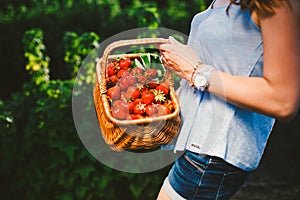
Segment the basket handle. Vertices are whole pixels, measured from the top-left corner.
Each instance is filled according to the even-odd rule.
[[[137,39],[121,40],[114,42],[107,46],[105,50],[104,51],[100,64],[101,70],[101,78],[104,80],[105,78],[106,67],[108,60],[109,55],[112,51],[114,49],[125,46],[137,45],[150,44],[157,44],[168,43],[168,39],[160,38],[140,38],[142,39]],[[172,86],[174,85],[173,76],[172,78],[172,73],[167,69],[164,76],[164,79]],[[106,81],[102,81],[102,92],[100,93],[105,93],[106,91],[106,86],[105,82]]]
[[[168,43],[168,40],[163,38],[142,38],[140,39],[136,39],[122,40],[114,42],[107,46],[103,54],[103,57],[102,57],[104,61],[104,68],[106,65],[107,59],[109,55],[113,49],[125,46],[138,45],[149,44],[153,44]]]

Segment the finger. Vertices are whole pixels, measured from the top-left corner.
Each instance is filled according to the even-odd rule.
[[[163,50],[160,54],[161,58],[163,62],[168,63],[168,59],[169,61],[168,57],[168,53],[164,51]]]
[[[164,56],[161,56],[161,60],[163,65],[168,66],[170,65],[170,61]]]

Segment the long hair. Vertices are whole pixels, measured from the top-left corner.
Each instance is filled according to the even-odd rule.
[[[289,0],[230,0],[230,4],[227,9],[227,12],[231,4],[240,5],[242,9],[248,9],[251,11],[256,11],[260,17],[266,18],[264,17],[269,17],[275,14],[275,12],[274,8],[282,6],[285,4],[286,4],[290,6],[290,4]]]

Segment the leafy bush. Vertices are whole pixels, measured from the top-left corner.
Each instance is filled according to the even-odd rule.
[[[7,199],[119,199],[122,193],[122,199],[154,199],[165,175],[167,168],[160,171],[146,174],[130,174],[116,171],[103,165],[93,158],[83,146],[76,133],[72,118],[71,99],[74,79],[66,80],[55,80],[49,78],[49,57],[45,54],[46,50],[43,41],[43,32],[39,29],[33,29],[26,32],[23,39],[25,47],[25,55],[29,61],[25,68],[31,76],[31,81],[25,84],[21,92],[14,93],[11,100],[6,103],[0,102],[1,113],[0,117],[1,123],[0,129],[1,135],[0,151],[1,161],[0,165],[1,189],[1,196]],[[66,33],[65,37],[66,47],[66,59],[70,64],[79,65],[82,58],[89,52],[91,45],[96,44],[99,38],[95,33],[87,33],[80,36],[73,33]],[[68,42],[70,43],[73,48],[68,48]],[[83,43],[78,41],[84,41],[90,42]]]
[[[30,0],[22,1],[10,1],[6,0],[1,3],[0,14],[0,52],[1,66],[5,66],[5,73],[0,73],[0,98],[9,98],[12,92],[21,90],[22,84],[30,79],[26,72],[19,67],[25,65],[26,61],[23,56],[21,40],[25,31],[34,28],[39,28],[43,30],[44,34],[44,39],[47,44],[48,55],[52,58],[50,75],[55,78],[66,79],[70,78],[69,68],[65,67],[64,56],[65,56],[63,39],[66,32],[70,31],[75,32],[80,35],[86,32],[94,32],[103,40],[117,33],[134,28],[151,26],[154,27],[163,27],[175,30],[188,35],[190,22],[194,14],[205,8],[204,0],[183,1],[173,0],[162,1],[154,0],[134,0],[130,1],[108,0],[69,0],[57,1],[59,0],[47,1]]]

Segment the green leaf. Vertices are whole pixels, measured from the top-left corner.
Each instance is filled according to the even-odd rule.
[[[77,197],[80,199],[83,199],[85,195],[88,190],[88,187],[84,186],[81,186],[77,187],[75,192]]]
[[[142,64],[138,59],[134,59],[134,63],[135,63],[137,67],[143,70],[145,70],[145,68]]]
[[[79,167],[76,169],[76,173],[79,174],[82,180],[86,180],[89,175],[93,172],[95,171],[95,167],[91,165],[86,165]]]

